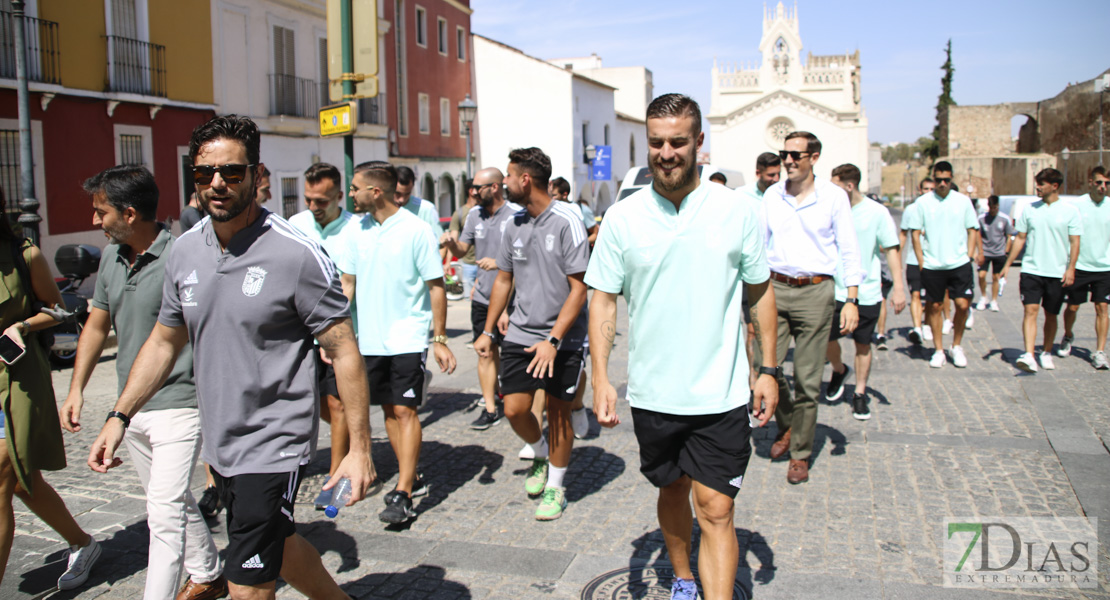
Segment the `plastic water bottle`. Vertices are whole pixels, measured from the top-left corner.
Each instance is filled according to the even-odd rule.
[[[1000,298],[1003,294],[1003,291],[1006,284],[1006,278],[1002,277],[1004,278],[1000,278],[999,283],[999,288],[998,295]]]
[[[347,478],[341,478],[332,490],[332,499],[329,505],[327,505],[324,512],[328,518],[334,518],[338,515],[340,508],[344,507],[350,499],[352,488],[351,481]]]

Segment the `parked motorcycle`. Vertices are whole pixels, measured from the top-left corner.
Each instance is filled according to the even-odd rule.
[[[98,271],[101,257],[101,250],[95,246],[83,244],[62,245],[55,254],[54,261],[62,277],[55,280],[61,292],[65,310],[57,311],[45,310],[62,322],[48,331],[53,334],[54,340],[50,347],[50,359],[55,366],[66,367],[73,365],[76,355],[78,339],[89,313],[88,308],[88,297],[81,295],[78,290],[87,278]]]

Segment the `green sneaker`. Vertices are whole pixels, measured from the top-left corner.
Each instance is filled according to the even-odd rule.
[[[525,490],[528,495],[534,497],[543,493],[547,481],[548,471],[548,458],[534,458],[528,472],[525,484]]]
[[[561,487],[547,487],[543,492],[543,497],[541,502],[536,511],[536,519],[540,521],[549,521],[557,519],[562,515],[567,503],[565,496],[565,488]]]

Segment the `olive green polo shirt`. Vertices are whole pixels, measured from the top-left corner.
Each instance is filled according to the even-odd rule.
[[[103,251],[91,305],[108,312],[118,340],[117,364],[118,392],[122,393],[132,366],[142,346],[148,338],[156,322],[161,308],[165,265],[175,239],[163,226],[147,251],[137,256],[133,265],[128,263],[129,246],[111,244]],[[193,354],[191,344],[185,344],[166,382],[144,407],[143,411],[177,408],[197,408],[193,371]]]

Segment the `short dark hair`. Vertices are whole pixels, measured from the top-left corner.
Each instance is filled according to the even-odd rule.
[[[1034,180],[1038,183],[1045,183],[1062,185],[1064,181],[1064,177],[1060,171],[1054,168],[1046,168],[1037,173]]]
[[[551,163],[549,158],[541,149],[534,147],[513,149],[509,154],[509,162],[516,165],[523,171],[528,173],[536,184],[545,187],[550,179],[551,171]]]
[[[565,178],[561,177],[557,177],[553,179],[552,178],[551,183],[552,187],[560,194],[570,194],[571,186]]]
[[[952,165],[946,161],[939,161],[933,165],[932,171],[934,174],[939,171],[940,172],[945,172],[952,173],[953,171]]]
[[[260,178],[268,178],[271,174],[270,170],[267,167],[263,166],[263,169]]]
[[[260,161],[260,133],[256,124],[248,117],[233,114],[215,117],[207,122],[195,128],[192,133],[189,145],[189,159],[195,165],[197,155],[201,147],[207,143],[219,139],[228,139],[237,141],[243,144],[246,150],[248,163],[257,165]]]
[[[861,170],[853,164],[847,163],[834,168],[830,175],[837,178],[842,182],[853,183],[858,191],[862,178]]]
[[[708,177],[708,180],[718,182],[723,185],[727,185],[727,177],[723,173],[719,172],[715,172]]]
[[[1092,168],[1089,173],[1089,179],[1093,179],[1097,175],[1105,177],[1107,176],[1107,171],[1105,167],[1100,165]]]
[[[799,138],[804,138],[807,142],[806,152],[811,153],[820,153],[822,149],[822,145],[819,139],[813,134],[807,131],[795,131],[786,135],[784,141]]]
[[[396,183],[402,185],[412,185],[415,181],[415,173],[410,167],[406,166],[395,166]]]
[[[388,162],[382,161],[369,161],[357,165],[354,169],[353,175],[357,175],[361,173],[367,173],[367,176],[380,184],[384,191],[391,192],[395,192],[399,179],[398,168]]]
[[[1000,200],[998,195],[989,195],[987,201],[988,199],[988,205],[997,205],[999,204]]]
[[[649,105],[646,112],[646,119],[688,116],[694,120],[694,137],[701,133],[701,121],[702,117],[700,108],[696,101],[685,95],[674,93],[668,93],[655,98]]]
[[[342,177],[337,167],[328,163],[319,162],[310,166],[304,173],[305,181],[311,184],[315,184],[324,179],[329,179],[333,181],[337,188],[342,186]]]
[[[781,159],[778,154],[771,152],[764,152],[757,157],[756,168],[757,173],[766,170],[768,167],[781,166]]]
[[[919,188],[924,186],[924,184],[929,183],[934,183],[935,185],[935,182],[932,177],[924,177],[919,184]]]
[[[128,207],[133,207],[142,221],[155,222],[159,198],[159,190],[152,173],[143,166],[127,165],[118,165],[105,170],[85,180],[82,185],[85,192],[92,196],[103,192],[108,203],[118,211],[122,212]]]

